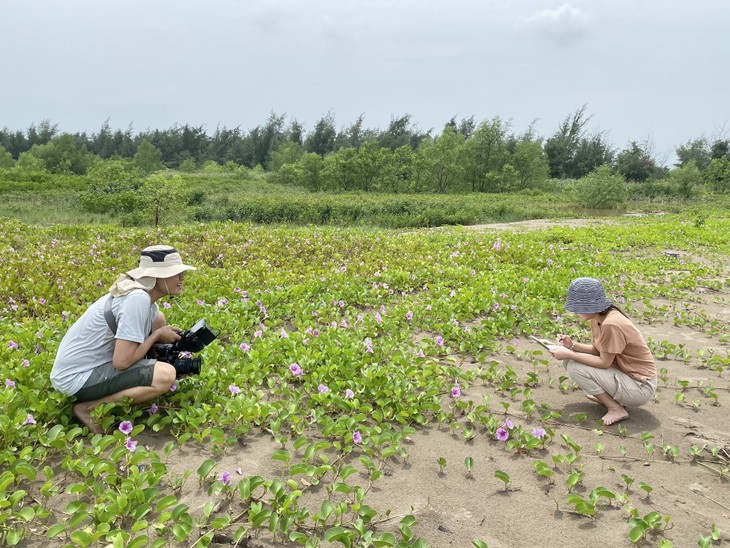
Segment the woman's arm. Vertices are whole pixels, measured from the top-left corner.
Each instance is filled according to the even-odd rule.
[[[571,360],[593,367],[601,369],[607,369],[613,364],[616,354],[608,353],[598,353],[594,346],[582,344],[580,345],[574,344],[570,349],[562,346],[558,346],[550,352],[556,359],[563,360]],[[596,353],[588,352],[582,352],[583,348],[591,350]]]

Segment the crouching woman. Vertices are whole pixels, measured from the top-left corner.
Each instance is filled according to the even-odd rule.
[[[550,351],[554,358],[565,361],[568,375],[586,394],[589,399],[602,405],[608,410],[602,418],[604,425],[610,425],[627,419],[629,415],[627,408],[641,406],[652,398],[657,388],[657,368],[651,352],[638,329],[607,297],[599,280],[585,277],[573,280],[569,286],[565,309],[576,314],[580,319],[591,324],[591,343],[576,343],[567,335],[558,335],[557,340],[558,345]]]

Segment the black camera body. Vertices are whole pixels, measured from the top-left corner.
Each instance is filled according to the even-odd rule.
[[[192,353],[199,352],[217,338],[218,332],[207,326],[205,319],[201,319],[192,327],[182,333],[179,340],[171,344],[161,344],[153,346],[153,358],[174,365],[176,372],[176,379],[191,374],[200,374],[202,362],[202,357],[192,357]]]

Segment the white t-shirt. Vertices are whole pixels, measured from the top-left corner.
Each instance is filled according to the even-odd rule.
[[[142,343],[151,332],[152,325],[158,314],[158,305],[151,302],[149,294],[141,289],[137,289],[124,296],[116,297],[112,300],[112,312],[117,322],[116,337],[107,324],[104,314],[105,304],[110,295],[105,295],[92,304],[77,321],[73,324],[60,343],[51,373],[51,383],[55,389],[67,395],[72,395],[82,388],[94,368],[112,361],[115,345],[115,338]]]

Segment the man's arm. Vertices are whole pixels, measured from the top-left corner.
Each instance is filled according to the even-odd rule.
[[[117,370],[122,371],[128,368],[138,361],[144,358],[154,344],[168,344],[173,343],[179,340],[181,329],[164,325],[152,331],[152,332],[142,343],[121,339],[116,340],[113,358],[113,365]]]

